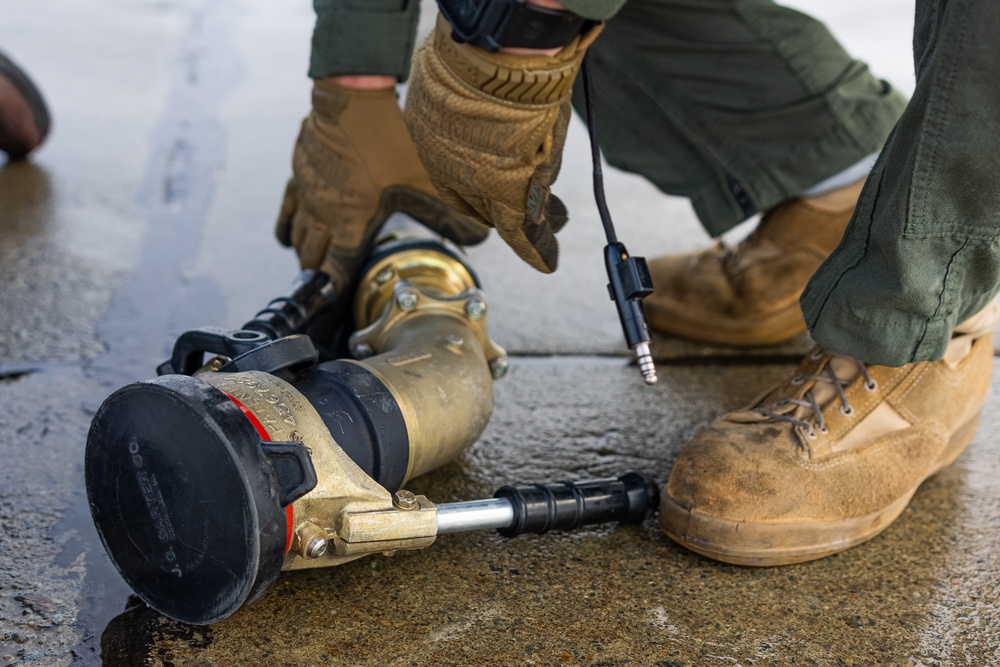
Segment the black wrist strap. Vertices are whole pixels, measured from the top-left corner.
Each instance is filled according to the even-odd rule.
[[[568,11],[556,10],[526,3],[522,0],[437,0],[442,13],[452,26],[454,40],[461,43],[468,43],[493,52],[505,47],[548,49],[565,46],[593,23]]]
[[[587,21],[578,15],[565,11],[559,11],[525,3],[517,3],[513,8],[498,40],[501,46],[540,49],[547,49],[565,46],[581,33]]]

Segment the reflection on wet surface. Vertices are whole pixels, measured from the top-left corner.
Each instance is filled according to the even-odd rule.
[[[51,177],[45,168],[26,161],[0,164],[0,247],[13,247],[23,242],[27,238],[43,235],[52,218],[52,190]]]

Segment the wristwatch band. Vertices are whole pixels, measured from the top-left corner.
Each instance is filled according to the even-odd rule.
[[[527,3],[523,0],[437,0],[441,11],[452,27],[452,38],[458,43],[468,43],[493,52],[503,47],[512,47],[536,49],[549,49],[565,46],[581,33],[592,22],[568,11],[556,10]]]

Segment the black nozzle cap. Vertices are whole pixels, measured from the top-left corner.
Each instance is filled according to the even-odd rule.
[[[128,585],[151,607],[167,616],[188,624],[216,623],[264,594],[276,580],[283,562],[288,528],[284,510],[279,501],[279,480],[261,444],[261,437],[242,411],[226,394],[199,380],[187,376],[171,375],[126,386],[109,397],[99,409],[90,428],[85,455],[85,481],[90,508],[98,533],[111,559]]]

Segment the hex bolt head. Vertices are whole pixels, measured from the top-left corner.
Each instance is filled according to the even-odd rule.
[[[391,280],[395,277],[395,273],[391,269],[387,269],[382,271],[376,276],[375,281],[378,285],[383,285]]]
[[[477,297],[473,297],[468,300],[465,305],[466,312],[472,320],[477,320],[482,319],[486,313],[487,307],[485,301]]]
[[[362,342],[352,346],[352,353],[356,359],[366,359],[374,355],[374,350],[369,344]]]
[[[396,304],[403,312],[410,312],[416,308],[418,297],[415,292],[408,290],[401,290],[396,297]]]
[[[507,374],[509,367],[509,362],[507,356],[501,356],[490,363],[490,369],[493,378],[499,380]]]
[[[322,537],[317,536],[310,540],[305,549],[305,555],[309,558],[318,558],[324,555],[328,548],[328,540]]]
[[[394,493],[394,503],[400,510],[410,510],[418,508],[419,504],[416,497],[412,492],[405,490],[400,490]]]

